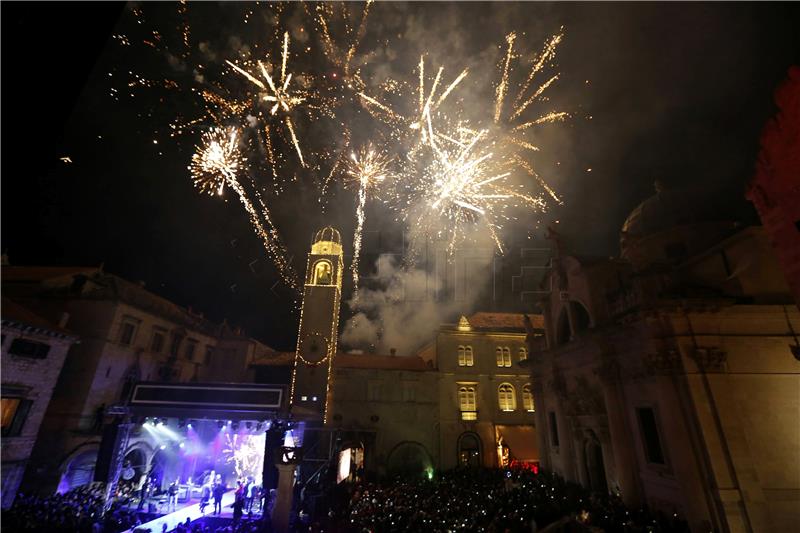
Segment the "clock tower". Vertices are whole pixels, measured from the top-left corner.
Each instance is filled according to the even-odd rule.
[[[295,419],[326,421],[330,387],[331,368],[337,349],[337,337],[343,270],[343,255],[340,233],[332,227],[325,227],[316,233],[308,258],[301,311],[290,398],[292,414]]]

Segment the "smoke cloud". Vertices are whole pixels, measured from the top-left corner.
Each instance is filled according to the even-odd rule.
[[[415,264],[403,264],[393,255],[381,255],[375,263],[376,273],[367,285],[361,288],[356,299],[351,299],[348,303],[354,314],[345,324],[341,338],[343,346],[388,355],[393,348],[398,355],[413,355],[417,349],[434,339],[435,332],[443,322],[456,321],[461,314],[470,315],[484,299],[491,277],[495,251],[489,242],[474,241],[470,246],[459,249],[448,256],[445,243],[433,243],[429,254]]]

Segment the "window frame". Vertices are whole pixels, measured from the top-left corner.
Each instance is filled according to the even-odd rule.
[[[167,329],[157,326],[153,326],[152,329],[149,350],[151,353],[160,354],[164,352],[164,348],[166,344],[167,336]],[[160,342],[157,350],[155,347],[156,336],[160,336]]]
[[[192,338],[186,338],[183,349],[184,354],[184,358],[189,361],[193,361],[197,353],[197,349],[200,344],[199,340]]]
[[[497,390],[498,396],[498,405],[501,412],[514,412],[517,408],[515,387],[511,383],[505,382],[499,385]]]
[[[659,469],[669,469],[670,465],[668,455],[663,436],[660,419],[657,409],[652,405],[643,405],[635,407],[635,412],[643,454],[646,464],[651,467]],[[661,458],[663,462],[656,462],[652,460],[650,445],[644,428],[644,424],[641,416],[643,411],[649,411],[652,415],[653,427]]]
[[[510,348],[507,346],[498,346],[496,349],[496,364],[498,368],[510,368],[512,364]]]
[[[457,395],[458,403],[460,412],[477,412],[477,386],[473,384],[458,384]]]
[[[528,352],[527,347],[523,346],[521,346],[518,351],[519,362],[520,361],[524,361],[528,359]]]
[[[33,400],[14,394],[3,395],[1,399],[19,400],[10,419],[8,426],[1,429],[0,434],[3,438],[20,436],[27,420],[31,408],[33,404]]]
[[[523,384],[522,390],[523,408],[526,412],[531,413],[536,413],[535,404],[535,400],[533,396],[532,387],[530,383]]]
[[[467,345],[466,347],[465,345],[465,357],[466,365],[464,366],[470,367],[474,366],[474,354],[473,349],[471,345]]]
[[[124,315],[122,318],[117,339],[118,343],[124,346],[133,346],[135,342],[139,327],[141,324],[141,320],[131,315]],[[131,331],[130,337],[127,342],[124,339],[126,328],[126,326],[131,326],[132,330]]]
[[[48,343],[20,336],[12,339],[8,350],[8,354],[17,357],[40,360],[46,359],[52,346]],[[15,346],[16,344],[18,349],[24,346],[34,348],[34,350],[29,353],[25,353],[25,351],[15,351]]]

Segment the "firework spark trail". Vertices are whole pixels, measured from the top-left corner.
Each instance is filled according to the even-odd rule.
[[[365,220],[365,207],[368,191],[386,180],[390,176],[389,167],[392,159],[377,151],[370,145],[364,148],[357,153],[353,152],[347,166],[347,173],[358,186],[358,204],[356,213],[357,221],[357,226],[354,233],[354,253],[351,265],[354,287],[354,300],[358,297],[359,276],[358,271],[363,229]]]
[[[539,54],[534,57],[525,80],[519,85],[508,112],[504,112],[506,98],[510,89],[509,74],[512,68],[512,62],[518,56],[513,52],[517,34],[513,32],[506,36],[507,47],[496,92],[494,122],[499,131],[498,135],[506,146],[512,148],[509,161],[527,172],[556,203],[562,203],[554,189],[534,170],[532,165],[518,151],[514,151],[513,147],[532,152],[538,152],[540,148],[525,137],[526,131],[536,126],[563,121],[570,117],[569,113],[561,111],[550,111],[532,120],[522,117],[535,101],[543,99],[545,93],[559,78],[559,74],[552,75],[529,94],[531,85],[536,78],[555,57],[557,48],[563,37],[563,28],[548,40]]]
[[[296,274],[286,258],[286,251],[280,239],[279,234],[271,218],[270,213],[257,189],[256,193],[261,209],[260,215],[249,199],[237,176],[245,168],[245,159],[240,149],[238,133],[235,128],[221,128],[217,127],[205,133],[202,137],[201,142],[192,158],[190,169],[195,186],[203,193],[222,195],[225,185],[233,190],[238,196],[241,203],[247,212],[255,232],[261,239],[267,253],[273,261],[285,282],[292,288],[297,288],[298,283]],[[269,229],[265,228],[262,217]]]
[[[273,103],[269,111],[270,115],[275,115],[280,109],[286,114],[284,119],[291,141],[302,167],[306,167],[300,143],[292,121],[289,115],[294,108],[307,101],[307,96],[301,91],[292,92],[289,88],[293,73],[287,73],[289,50],[289,33],[287,30],[283,37],[279,83],[276,84],[262,60],[257,62],[258,67],[262,77],[266,80],[266,84],[259,79],[231,61],[226,60],[227,64],[261,90],[265,94],[260,94],[260,100]],[[271,163],[274,167],[275,159],[271,156]],[[267,147],[271,154],[271,145]]]
[[[516,38],[516,34],[512,31],[506,38],[508,46],[500,83],[498,85],[496,90],[495,113],[494,118],[495,122],[500,120],[504,99],[508,90],[509,76],[509,69],[511,60],[513,56],[513,44]]]

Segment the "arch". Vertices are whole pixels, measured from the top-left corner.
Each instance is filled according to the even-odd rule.
[[[77,449],[62,463],[62,473],[57,490],[57,492],[62,494],[78,487],[92,483],[94,479],[94,472],[99,450],[99,446],[91,444]]]
[[[474,359],[473,350],[472,346],[466,346],[465,349],[465,360],[466,366],[473,366],[474,364]]]
[[[588,429],[583,448],[584,469],[587,486],[591,491],[606,494],[608,490],[604,463],[602,446],[593,431]]]
[[[457,350],[458,354],[458,365],[461,366],[466,366],[466,353],[465,348],[463,345],[459,345]]]
[[[502,383],[498,388],[498,402],[500,410],[503,411],[508,412],[516,410],[516,402],[515,391],[513,385],[509,383]]]
[[[311,283],[315,285],[333,285],[333,267],[331,261],[326,259],[322,259],[315,262],[312,268],[312,276]]]
[[[465,432],[460,435],[457,442],[457,464],[461,466],[470,467],[479,467],[482,463],[481,459],[482,455],[482,444],[480,436],[473,432]]]
[[[524,347],[520,347],[518,352],[519,356],[519,360],[522,361],[527,360],[528,356],[528,352],[527,348],[523,346]]]
[[[522,396],[523,398],[523,407],[526,411],[531,412],[535,412],[535,406],[534,399],[532,394],[531,385],[528,383],[523,386]]]
[[[572,330],[575,335],[591,327],[591,320],[590,315],[586,307],[580,302],[576,300],[572,300],[568,303],[571,307],[573,324],[572,325]]]
[[[392,475],[397,475],[411,477],[418,477],[431,475],[433,471],[433,460],[425,447],[417,441],[404,441],[397,444],[389,453],[387,461],[387,471]]]

